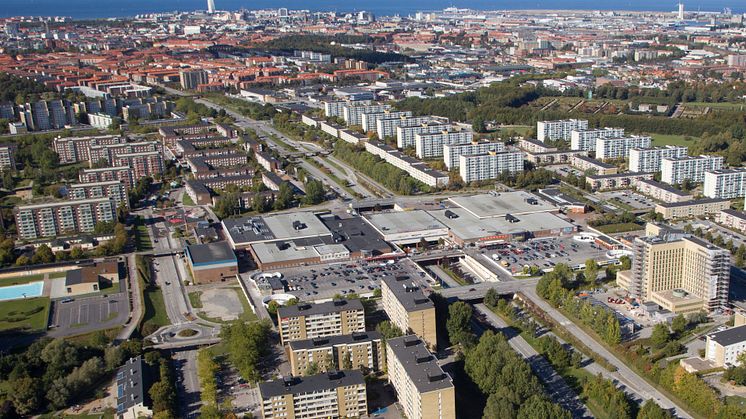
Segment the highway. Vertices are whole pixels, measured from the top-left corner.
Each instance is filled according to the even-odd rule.
[[[544,356],[540,355],[530,344],[498,316],[481,303],[475,305],[476,311],[484,315],[489,323],[504,334],[512,348],[528,362],[533,372],[544,384],[551,399],[570,412],[574,418],[594,417],[576,393],[554,369]]]

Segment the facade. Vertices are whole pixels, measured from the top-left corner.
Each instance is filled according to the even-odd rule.
[[[610,159],[626,158],[629,154],[629,150],[633,148],[649,148],[651,145],[651,137],[641,136],[629,136],[631,137],[611,138],[600,138],[596,139],[595,155],[597,159],[603,160]]]
[[[304,375],[312,364],[322,371],[349,369],[369,371],[380,371],[384,369],[385,363],[385,355],[383,342],[380,333],[373,331],[309,339],[289,342],[287,348],[292,374],[296,376]]]
[[[729,199],[746,196],[746,169],[720,169],[722,170],[707,171],[704,175],[704,182],[703,193],[705,197],[712,198]]]
[[[388,376],[389,381],[395,389],[400,404],[407,419],[455,419],[455,389],[450,375],[444,372],[438,364],[436,359],[428,350],[423,342],[416,335],[409,335],[387,340],[386,345]]]
[[[391,108],[390,105],[364,105],[360,106],[356,105],[344,105],[342,111],[342,116],[348,126],[358,125],[362,125],[362,116],[366,113],[381,113]]]
[[[392,137],[396,136],[398,126],[399,127],[407,127],[418,126],[426,123],[432,119],[431,117],[426,116],[422,117],[411,117],[389,118],[379,118],[376,122],[376,132],[381,140],[387,137]]]
[[[500,152],[505,151],[506,148],[504,143],[500,142],[473,142],[469,144],[448,144],[443,146],[443,155],[445,164],[448,169],[459,168],[459,156],[464,155],[471,155],[482,154],[490,152]]]
[[[663,147],[643,148],[633,148],[629,150],[629,170],[633,172],[657,172],[661,171],[662,158],[680,158],[688,156],[688,147],[668,145]]]
[[[592,171],[597,175],[601,175],[618,174],[618,167],[614,165],[602,162],[583,155],[577,155],[572,158],[572,166],[583,172]]]
[[[318,304],[311,304],[303,303],[293,306],[279,307],[277,311],[278,322],[282,346],[294,341],[338,335],[346,335],[358,332],[365,332],[365,323],[363,306],[359,299],[352,300],[336,300]]]
[[[716,214],[725,209],[729,208],[731,204],[730,200],[724,199],[700,199],[674,203],[665,203],[657,204],[655,208],[655,212],[661,214],[665,220],[705,216],[711,214]]]
[[[150,151],[152,152],[132,153],[119,154],[112,163],[113,166],[129,166],[132,170],[132,174],[135,179],[139,179],[145,177],[155,177],[164,172],[164,166],[162,153],[158,151]]]
[[[494,179],[504,173],[514,174],[524,170],[524,156],[522,151],[505,151],[503,152],[493,152],[477,155],[463,155],[459,156],[459,173],[464,182],[480,181],[485,180]]]
[[[331,372],[302,377],[288,377],[266,382],[260,383],[258,387],[262,405],[262,416],[266,419],[314,419],[366,417],[368,413],[366,387],[364,376],[358,371],[348,370]]]
[[[402,149],[415,146],[415,136],[419,134],[431,134],[443,132],[449,125],[436,121],[428,121],[428,122],[413,126],[407,126],[401,125],[396,128],[397,148]]]
[[[437,348],[435,307],[433,303],[414,282],[408,279],[387,276],[381,281],[382,303],[384,310],[392,323],[405,333],[413,333],[423,340],[428,347],[433,350]]]
[[[601,190],[626,189],[636,187],[638,181],[643,180],[652,180],[654,177],[654,173],[638,173],[628,172],[609,175],[590,175],[586,176],[586,183],[593,191]]]
[[[588,129],[588,120],[569,119],[567,120],[541,121],[537,122],[537,139],[542,142],[549,140],[553,141],[558,140],[563,140],[567,141],[571,140],[571,135],[572,131],[580,131]]]
[[[716,367],[725,368],[733,366],[740,366],[739,356],[746,351],[746,325],[741,325],[718,332],[707,335],[705,354],[705,358],[713,362]]]
[[[415,147],[417,158],[424,159],[443,156],[443,146],[457,144],[470,144],[473,140],[473,133],[469,130],[452,130],[448,129],[437,133],[421,133],[415,135]]]
[[[110,222],[115,220],[117,205],[112,197],[69,201],[58,201],[41,204],[25,205],[14,207],[14,213],[19,239],[30,240],[47,237],[53,237],[75,233],[88,233],[93,232],[96,225],[101,222]]]
[[[121,180],[113,180],[113,181],[73,184],[68,186],[68,198],[72,200],[76,200],[102,198],[108,197],[113,199],[118,207],[123,204],[125,208],[129,208],[129,203],[126,185]]]
[[[227,240],[204,244],[188,245],[185,250],[186,258],[195,283],[199,284],[219,282],[229,280],[236,277],[238,273],[238,264],[236,256]]]
[[[364,106],[372,104],[372,100],[368,99],[363,100],[354,100],[332,101],[323,102],[325,114],[326,117],[343,117],[343,111],[345,106]]]
[[[15,155],[17,149],[15,144],[0,144],[0,171],[11,170],[15,170],[16,166]]]
[[[112,284],[119,283],[120,279],[119,274],[119,263],[114,261],[96,263],[76,269],[66,271],[64,286],[65,295],[70,296],[84,295],[94,293],[100,291],[102,282],[105,284]]]
[[[686,180],[697,183],[704,181],[704,172],[718,170],[722,168],[724,160],[723,156],[712,156],[702,155],[700,156],[689,156],[677,158],[661,158],[661,181],[673,185],[682,183]]]
[[[624,128],[601,128],[603,129],[581,130],[572,130],[570,136],[571,149],[576,150],[595,151],[596,139],[601,138],[617,138],[624,137],[625,132]]]
[[[179,78],[180,84],[183,89],[192,90],[196,90],[199,85],[209,83],[208,74],[206,71],[199,69],[190,69],[188,70],[183,70],[179,71]]]
[[[126,143],[126,139],[123,137],[108,135],[110,136],[80,137],[76,137],[54,138],[53,145],[54,150],[58,155],[61,164],[67,164],[85,161],[90,161],[90,147],[98,145],[107,145],[122,144]]]
[[[119,155],[151,152],[155,151],[162,152],[162,147],[160,142],[154,141],[143,141],[139,142],[131,142],[119,144],[103,145],[93,145],[89,146],[89,163],[92,165],[104,161],[109,165],[116,160]]]
[[[132,169],[127,166],[119,166],[117,167],[109,167],[93,169],[84,169],[79,172],[79,181],[82,183],[93,183],[113,181],[122,181],[128,190],[132,188],[135,182]]]
[[[617,283],[629,291],[631,296],[646,301],[652,301],[669,310],[678,313],[705,310],[709,312],[725,309],[727,304],[730,281],[730,252],[694,237],[673,238],[669,240],[664,237],[636,237],[634,244],[634,255],[632,269],[624,273]]]
[[[361,118],[361,124],[365,132],[374,132],[379,135],[379,138],[383,138],[378,133],[377,129],[378,125],[378,120],[388,120],[386,119],[400,120],[403,118],[407,118],[412,117],[412,111],[394,111],[388,110],[383,112],[371,113],[364,113]]]
[[[717,222],[729,228],[742,232],[746,232],[746,213],[733,210],[729,209],[724,209],[720,211],[717,217]]]
[[[693,195],[674,188],[669,185],[651,180],[639,180],[637,183],[637,191],[652,198],[665,203],[680,203],[693,200]]]
[[[434,187],[443,187],[447,185],[449,181],[448,174],[432,169],[424,163],[405,154],[383,143],[372,141],[368,141],[363,144],[366,151],[377,156],[396,167],[406,172],[411,176],[429,186]]]

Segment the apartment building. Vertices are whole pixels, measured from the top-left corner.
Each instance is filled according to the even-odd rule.
[[[201,69],[188,69],[179,71],[179,78],[180,84],[183,89],[191,90],[195,90],[199,85],[208,83],[208,73]]]
[[[123,204],[125,208],[129,208],[129,204],[127,192],[127,188],[124,182],[120,180],[113,180],[111,181],[87,183],[70,184],[67,188],[68,199],[77,200],[101,198],[109,197],[115,200],[117,207]]]
[[[680,158],[688,156],[688,148],[683,146],[678,146],[668,145],[663,147],[643,148],[633,148],[629,150],[629,170],[633,172],[657,172],[661,171],[662,158]]]
[[[396,391],[398,400],[407,419],[455,419],[455,389],[450,375],[444,372],[438,364],[437,359],[429,352],[424,343],[418,336],[408,335],[387,340],[386,345],[388,379]]]
[[[338,130],[338,138],[352,144],[356,145],[368,140],[368,137],[351,130],[342,128]]]
[[[90,169],[82,169],[79,173],[79,179],[80,183],[96,183],[112,181],[119,181],[123,182],[127,190],[131,189],[134,185],[134,178],[132,169],[128,166],[118,166],[116,167],[110,167]]]
[[[62,129],[68,126],[76,124],[77,120],[74,110],[70,102],[66,100],[57,100],[43,101],[27,103],[18,106],[18,112],[21,123],[30,131],[40,131],[58,129]]]
[[[524,170],[524,154],[520,151],[505,151],[503,152],[489,152],[484,154],[474,155],[463,155],[459,156],[459,173],[464,182],[479,181],[493,179],[504,173],[514,174]]]
[[[731,204],[730,200],[726,199],[700,199],[673,203],[661,203],[656,205],[655,212],[661,214],[665,220],[698,217],[719,213],[721,210],[729,208]]]
[[[622,173],[606,175],[590,175],[586,176],[586,183],[593,191],[597,191],[617,189],[626,189],[636,187],[638,181],[643,180],[652,180],[654,177],[654,173],[644,173],[628,172],[626,173]]]
[[[637,191],[652,198],[665,203],[678,203],[690,201],[694,198],[692,194],[684,192],[674,188],[669,185],[651,180],[644,179],[637,181]]]
[[[17,146],[14,144],[0,144],[0,171],[11,170],[15,170],[16,167],[15,154],[17,150]]]
[[[730,252],[695,237],[688,236],[667,238],[658,236],[636,238],[634,244],[634,254],[632,270],[619,272],[617,279],[618,284],[629,291],[631,296],[646,301],[653,301],[668,310],[677,313],[684,313],[705,310],[709,312],[726,308],[730,281]]]
[[[704,178],[703,195],[709,198],[724,198],[728,199],[746,196],[746,169],[738,168],[740,169],[725,169],[709,171],[705,172]]]
[[[162,153],[158,151],[150,151],[150,152],[118,154],[112,163],[115,166],[129,166],[132,170],[133,178],[138,179],[144,177],[154,177],[160,175],[164,170],[164,166]]]
[[[266,419],[314,419],[366,417],[368,413],[366,387],[365,381],[361,372],[352,370],[330,372],[303,377],[290,376],[271,381],[260,383],[258,387],[262,405],[262,416]]]
[[[403,126],[403,125],[396,127],[397,148],[402,149],[415,146],[415,136],[419,134],[431,134],[440,133],[448,129],[449,125],[436,121],[428,121],[428,122],[414,126]]]
[[[362,115],[368,113],[381,113],[391,108],[391,105],[362,105],[352,104],[350,105],[344,105],[342,112],[342,117],[348,126],[358,125],[362,125]]]
[[[541,121],[537,122],[537,137],[538,141],[544,142],[547,140],[563,140],[570,141],[572,131],[582,131],[588,129],[588,120],[569,119],[567,120]]]
[[[372,100],[363,100],[353,101],[344,100],[340,101],[330,101],[322,102],[324,107],[325,117],[343,117],[343,111],[345,106],[364,106],[372,104]]]
[[[704,172],[718,170],[722,168],[724,160],[723,156],[713,156],[701,155],[699,156],[688,156],[676,158],[661,158],[661,181],[673,185],[682,183],[686,180],[697,183],[704,181]]]
[[[92,145],[89,146],[89,163],[92,165],[103,161],[110,165],[116,160],[119,155],[124,154],[133,154],[151,152],[155,151],[162,152],[162,147],[160,142],[154,141],[143,141],[141,142],[131,142],[118,144]]]
[[[555,147],[551,147],[544,143],[534,139],[527,138],[519,139],[518,147],[523,150],[529,153],[536,153],[555,152],[559,150]]]
[[[618,174],[618,167],[583,155],[574,155],[571,161],[573,167],[583,172],[590,171],[598,175]]]
[[[112,197],[66,201],[57,201],[40,204],[24,205],[17,206],[13,210],[19,238],[23,240],[31,240],[40,238],[53,237],[75,233],[88,233],[93,232],[96,225],[101,222],[109,222],[115,220],[117,205]]]
[[[90,161],[90,146],[97,146],[121,144],[126,143],[126,138],[122,137],[108,135],[110,136],[78,137],[54,138],[53,143],[54,152],[58,153],[60,164],[66,164],[75,163],[83,161]]]
[[[209,156],[197,157],[192,157],[187,159],[187,163],[193,173],[197,173],[208,172],[218,168],[235,167],[235,166],[246,165],[248,162],[248,155],[244,153],[227,152]],[[257,161],[260,159],[257,156]]]
[[[468,144],[447,144],[443,146],[443,155],[445,164],[448,169],[458,168],[460,163],[459,156],[464,155],[471,155],[482,154],[490,152],[502,152],[506,150],[505,144],[501,142],[473,142]]]
[[[292,341],[337,335],[345,335],[357,332],[365,332],[365,326],[363,306],[359,299],[352,300],[335,300],[318,304],[303,303],[293,306],[279,307],[277,313],[282,346]]]
[[[595,151],[596,139],[601,138],[619,138],[624,137],[625,132],[625,128],[601,128],[603,129],[581,130],[572,130],[570,136],[571,149],[576,150]]]
[[[445,187],[449,182],[449,178],[448,174],[432,169],[424,163],[401,152],[383,143],[372,141],[363,143],[366,151],[377,156],[396,167],[406,172],[415,179],[420,181],[429,186],[434,187]]]
[[[415,144],[416,156],[421,159],[439,157],[443,155],[443,145],[468,144],[473,141],[473,133],[471,130],[457,129],[449,129],[436,133],[420,133],[415,135]]]
[[[741,325],[707,335],[705,351],[705,358],[713,362],[716,367],[725,368],[733,366],[739,366],[742,364],[739,359],[739,356],[746,351],[746,325]]]
[[[381,283],[382,298],[381,302],[386,313],[392,323],[405,333],[412,333],[420,337],[428,347],[434,350],[437,346],[435,307],[433,303],[413,281],[404,277],[396,277],[386,276]]]
[[[379,135],[379,138],[384,138],[377,132],[378,120],[400,120],[403,118],[407,118],[412,117],[412,111],[396,111],[386,110],[386,111],[374,113],[363,113],[361,117],[361,125],[366,132],[374,132]]]
[[[733,210],[729,209],[723,209],[717,216],[717,222],[726,227],[742,232],[746,232],[746,213]]]
[[[409,127],[422,125],[432,120],[432,117],[426,116],[421,117],[411,117],[389,118],[379,118],[376,122],[376,132],[381,140],[387,137],[391,137],[396,136],[396,131],[397,127]]]
[[[601,160],[625,158],[629,155],[629,150],[633,148],[649,148],[651,145],[651,137],[643,136],[629,136],[631,137],[611,138],[600,138],[596,139],[595,155],[597,159]]]
[[[262,152],[255,152],[254,155],[258,163],[266,170],[270,172],[277,171],[280,167],[280,162],[268,153]]]
[[[292,374],[297,376],[304,375],[310,366],[315,365],[321,371],[349,369],[369,371],[380,371],[384,369],[385,363],[385,355],[383,342],[380,333],[373,331],[345,335],[329,336],[289,342],[287,348]]]

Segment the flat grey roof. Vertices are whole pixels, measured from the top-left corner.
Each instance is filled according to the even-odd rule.
[[[237,261],[236,256],[228,241],[219,241],[219,242],[191,245],[187,246],[187,253],[193,265],[231,261]]]
[[[727,346],[741,342],[746,341],[746,324],[741,326],[733,327],[722,331],[710,334],[707,336],[711,339],[723,346]]]
[[[386,343],[403,366],[407,374],[415,385],[420,393],[424,393],[453,387],[453,383],[450,375],[444,372],[438,364],[436,359],[427,349],[422,341],[415,334],[386,340]]]
[[[693,206],[705,204],[709,204],[723,202],[730,202],[730,199],[722,199],[713,198],[709,199],[701,199],[682,202],[670,203],[664,203],[656,204],[665,208],[682,207]]]
[[[451,202],[468,211],[478,218],[490,218],[503,216],[507,214],[516,215],[528,213],[549,212],[558,210],[558,208],[540,199],[536,196],[527,192],[521,191],[510,192],[488,193],[469,196],[461,196],[448,198]]]
[[[377,230],[383,234],[393,234],[413,232],[440,229],[444,229],[447,227],[423,210],[413,210],[411,211],[399,211],[371,214],[365,216],[369,221]]]
[[[278,308],[277,312],[280,317],[290,317],[305,316],[331,313],[354,310],[363,310],[363,305],[359,299],[350,299],[352,300],[340,299],[316,304],[304,303],[300,303],[294,306],[283,306]]]
[[[323,337],[302,340],[287,342],[291,350],[308,350],[318,348],[325,348],[334,346],[351,344],[381,340],[381,334],[376,331],[367,331],[363,332],[344,335],[338,335]]]
[[[397,277],[387,276],[383,280],[399,302],[408,312],[417,311],[433,308],[434,306],[433,302],[426,296],[418,285],[416,285],[412,278],[405,276],[401,276]]]
[[[365,384],[364,378],[361,372],[356,370],[344,370],[346,371],[331,372],[302,377],[291,377],[264,382],[259,384],[259,390],[263,399],[291,394],[304,394],[333,389],[341,387]]]
[[[678,196],[691,196],[691,193],[688,193],[675,188],[670,185],[660,182],[654,180],[644,179],[637,182],[639,183],[644,183],[649,185],[653,187],[661,189]]]
[[[258,259],[263,263],[270,263],[312,258],[317,257],[321,254],[339,252],[350,251],[343,244],[335,244],[329,235],[324,237],[313,237],[295,240],[255,243],[250,246]]]
[[[518,222],[510,222],[505,217],[483,218],[478,218],[462,208],[452,208],[429,212],[436,218],[446,224],[454,235],[466,241],[476,240],[481,238],[503,234],[510,234],[551,230],[574,229],[572,224],[551,213],[535,213],[512,215]],[[447,211],[451,214],[446,215]]]
[[[293,212],[289,213],[258,217],[259,216],[223,220],[223,226],[235,245],[246,244],[260,242],[330,235],[331,233],[313,212]]]

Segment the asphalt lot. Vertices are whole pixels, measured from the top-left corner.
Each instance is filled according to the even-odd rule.
[[[405,259],[390,264],[385,262],[347,262],[300,267],[278,270],[283,276],[283,280],[286,284],[286,292],[296,296],[299,300],[306,301],[327,300],[338,294],[344,296],[353,292],[361,296],[372,295],[375,289],[380,288],[380,280],[387,275],[398,276],[406,275],[427,287],[434,285],[434,281],[411,260]]]
[[[598,193],[597,195],[601,198],[607,201],[611,201],[612,206],[617,201],[631,208],[635,211],[641,211],[653,209],[656,204],[653,200],[635,192],[625,191],[615,191],[611,192]]]
[[[125,322],[129,312],[129,305],[125,292],[104,296],[97,296],[82,298],[77,298],[72,301],[64,303],[60,299],[52,302],[51,324],[55,327],[49,333],[53,336],[66,336],[85,333],[117,326]]]
[[[530,240],[525,243],[515,243],[503,245],[499,248],[483,249],[481,252],[513,273],[520,273],[525,265],[538,267],[542,269],[549,269],[559,263],[563,263],[571,266],[584,265],[588,259],[593,259],[600,263],[608,260],[605,249],[591,242],[582,242],[574,240],[572,236],[560,237],[534,239]]]

